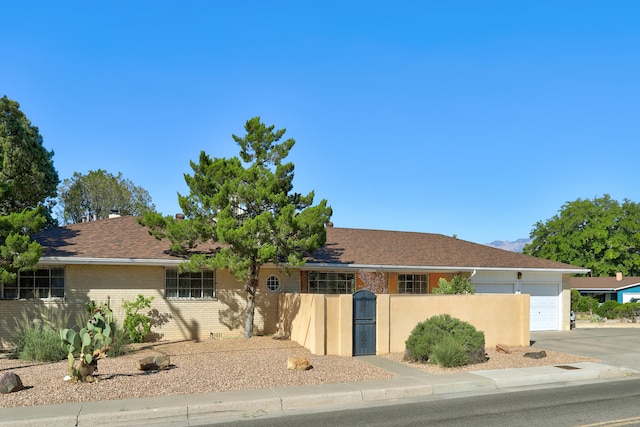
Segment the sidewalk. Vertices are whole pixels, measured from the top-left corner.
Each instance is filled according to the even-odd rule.
[[[516,387],[601,379],[613,379],[636,375],[640,372],[626,368],[621,368],[601,363],[583,362],[560,366],[548,366],[529,368],[476,371],[452,374],[431,374],[376,356],[359,356],[362,360],[397,374],[398,378],[352,383],[328,384],[303,387],[294,387],[149,398],[0,409],[0,426],[93,426],[102,424],[112,426],[153,425],[192,426],[200,423],[225,422],[269,414],[283,414],[291,411],[344,405],[414,397],[502,389]]]

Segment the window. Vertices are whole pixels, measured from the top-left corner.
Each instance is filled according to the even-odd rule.
[[[205,270],[198,272],[189,272],[179,273],[178,268],[167,268],[165,271],[165,298],[215,298],[215,275],[213,270]]]
[[[266,283],[267,287],[270,291],[275,292],[279,290],[280,286],[280,282],[278,277],[274,275],[270,275],[267,279]]]
[[[308,279],[308,289],[309,293],[328,294],[350,294],[354,293],[355,287],[355,275],[352,273],[320,272],[309,272]]]
[[[19,272],[15,282],[4,285],[2,289],[2,299],[31,299],[64,298],[65,294],[65,286],[64,267],[47,267],[31,271],[27,271]]]
[[[424,294],[428,293],[428,275],[412,274],[398,274],[398,293],[405,294]]]

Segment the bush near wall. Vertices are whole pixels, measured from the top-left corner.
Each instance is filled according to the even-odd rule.
[[[441,361],[454,359],[456,364],[448,366],[458,366],[468,364],[480,363],[486,361],[484,333],[475,329],[471,324],[452,317],[447,314],[433,316],[417,324],[406,341],[405,358],[416,362],[429,362],[447,366],[446,362]],[[460,348],[464,349],[464,356],[460,357]],[[434,351],[439,355],[434,357]]]

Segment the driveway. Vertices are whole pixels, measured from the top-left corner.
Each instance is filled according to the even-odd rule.
[[[587,328],[583,329],[574,329],[570,331],[557,331],[531,332],[531,340],[537,348],[585,356],[599,359],[605,363],[615,366],[631,368],[640,371],[640,328]]]

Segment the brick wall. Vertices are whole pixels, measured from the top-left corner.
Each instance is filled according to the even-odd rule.
[[[97,303],[109,303],[117,322],[121,325],[125,315],[122,305],[123,300],[133,301],[140,294],[146,297],[154,297],[151,303],[152,317],[155,323],[151,330],[155,338],[165,340],[200,340],[240,335],[244,333],[246,297],[242,284],[237,282],[227,271],[216,271],[216,299],[164,299],[164,267],[140,266],[68,265],[65,269],[66,298],[62,300],[0,300],[0,347],[9,347],[17,319],[21,319],[23,311],[31,318],[40,316],[48,310],[70,317],[68,327],[74,327],[77,313],[84,313],[87,302],[93,300]],[[278,321],[278,294],[282,292],[298,292],[300,287],[299,273],[293,271],[290,276],[275,268],[261,268],[254,321],[254,334],[271,334],[276,332]],[[274,274],[279,278],[281,286],[277,293],[266,289],[266,278]]]

